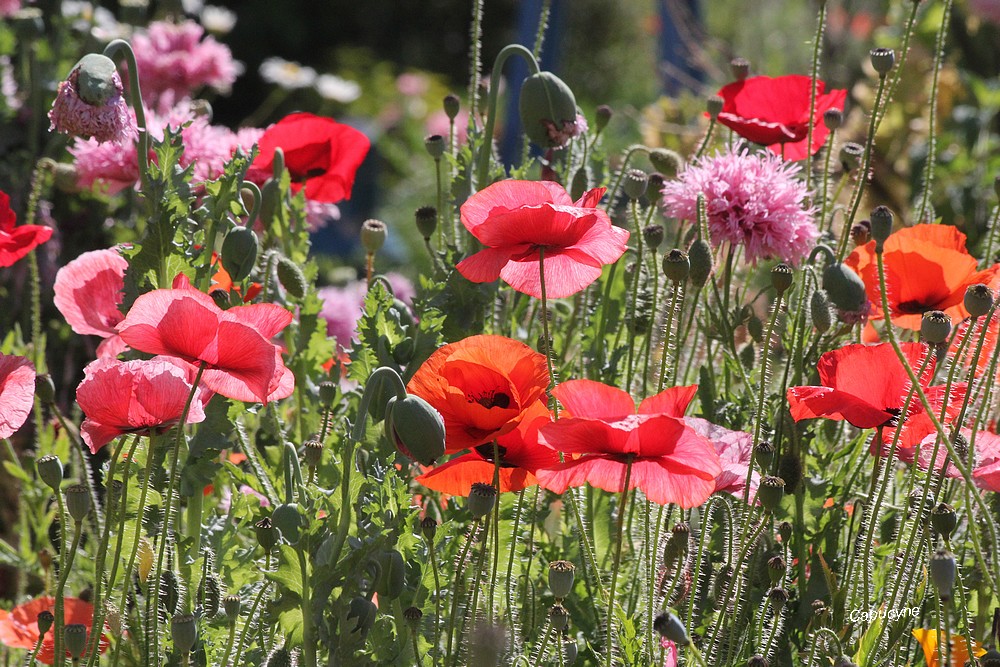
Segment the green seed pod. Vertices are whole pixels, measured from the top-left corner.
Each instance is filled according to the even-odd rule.
[[[673,177],[683,168],[684,162],[680,155],[676,152],[668,149],[658,148],[649,152],[649,159],[654,168],[658,172],[663,175]]]
[[[706,99],[706,110],[711,118],[716,119],[723,110],[725,102],[723,98],[717,95],[713,95]]]
[[[964,296],[964,306],[971,316],[978,318],[986,315],[993,306],[994,298],[992,290],[986,284],[976,284],[968,287]]]
[[[663,242],[665,234],[664,228],[662,224],[653,224],[643,228],[643,238],[650,252],[655,253],[656,251]]]
[[[171,620],[171,635],[175,649],[182,654],[188,653],[193,649],[197,639],[197,628],[194,616],[186,614],[174,616]]]
[[[575,639],[564,637],[562,644],[562,648],[565,665],[572,665],[578,657],[578,645]]]
[[[446,148],[446,143],[444,137],[435,134],[425,137],[424,144],[428,153],[433,159],[438,160],[443,156]]]
[[[773,267],[770,274],[772,285],[780,297],[792,284],[794,275],[792,268],[786,264],[780,263]]]
[[[613,115],[613,111],[611,107],[605,104],[601,104],[595,110],[595,130],[599,133],[606,127]]]
[[[291,545],[295,545],[298,541],[300,537],[300,529],[305,523],[299,507],[296,503],[285,503],[277,506],[271,516],[271,520],[275,528],[280,532],[282,537]]]
[[[399,343],[393,347],[392,354],[393,360],[400,365],[406,365],[411,361],[414,351],[414,341],[411,337],[406,337]]]
[[[958,519],[957,514],[954,508],[947,504],[942,502],[933,511],[931,515],[931,524],[934,530],[947,541],[958,525]]]
[[[304,455],[304,459],[307,466],[314,468],[320,464],[324,450],[323,443],[318,440],[311,439],[305,442],[303,447]]]
[[[766,476],[762,478],[758,488],[757,498],[765,510],[771,512],[778,507],[782,499],[785,486],[785,482],[782,478],[774,476]]]
[[[474,519],[483,518],[491,512],[496,502],[497,494],[496,490],[492,485],[481,483],[473,483],[466,503]]]
[[[957,568],[955,557],[951,552],[943,549],[937,549],[931,557],[928,567],[931,580],[938,592],[941,599],[946,600],[950,599],[951,593],[955,583]]]
[[[575,576],[575,566],[572,562],[564,560],[559,560],[549,563],[548,579],[549,587],[553,594],[556,600],[562,600],[568,597],[572,590]]]
[[[415,223],[418,231],[425,240],[431,238],[437,229],[438,221],[438,212],[436,208],[432,206],[423,206],[415,210]]]
[[[35,394],[44,405],[52,405],[55,401],[55,389],[54,384],[50,375],[46,373],[36,375],[35,382]]]
[[[39,458],[36,462],[36,468],[40,479],[55,493],[59,493],[63,477],[63,467],[60,460],[57,456],[49,454]]]
[[[381,221],[373,219],[369,219],[362,224],[361,231],[361,243],[367,253],[375,253],[379,251],[385,243],[387,236],[387,227],[385,223]]]
[[[875,249],[877,253],[882,251],[883,244],[891,234],[893,225],[893,213],[888,207],[881,205],[871,211],[870,215],[871,231],[871,235],[876,243]]]
[[[758,443],[754,449],[754,459],[759,462],[761,470],[769,470],[774,460],[775,452],[775,446],[769,441],[763,440]]]
[[[859,168],[864,154],[864,147],[858,143],[852,142],[847,142],[840,148],[839,157],[842,167],[845,172],[851,172]]]
[[[445,429],[443,419],[438,411],[425,400],[415,395],[408,395],[401,400],[394,396],[388,402],[385,412],[386,426],[386,435],[402,454],[424,465],[430,465],[445,453]]]
[[[669,611],[664,611],[655,618],[653,625],[654,630],[661,636],[682,646],[686,646],[690,644],[690,639],[683,625],[678,617]]]
[[[831,108],[824,112],[823,118],[825,126],[832,131],[836,130],[842,127],[844,118],[842,109]]]
[[[821,289],[817,289],[812,294],[810,298],[810,313],[813,325],[818,332],[822,334],[829,330],[832,325],[832,316],[829,299],[825,290]]]
[[[261,188],[261,200],[258,214],[261,221],[265,226],[269,226],[275,223],[278,217],[278,212],[282,202],[281,190],[279,181],[272,178],[267,180]],[[254,221],[248,221],[248,226]]]
[[[777,525],[777,532],[783,544],[788,544],[792,534],[793,528],[791,523],[787,521],[783,521]]]
[[[556,631],[561,631],[567,627],[569,619],[569,612],[565,607],[557,603],[552,606],[549,611],[549,619],[552,626]]]
[[[229,274],[234,283],[239,283],[246,279],[254,269],[260,253],[260,242],[258,236],[251,227],[236,226],[228,232],[223,242],[221,252],[221,260],[223,267]]]
[[[283,646],[276,648],[269,654],[265,663],[265,667],[292,667],[293,663],[292,656],[289,650]]]
[[[331,408],[336,397],[337,389],[337,385],[331,381],[324,381],[319,384],[318,388],[320,403],[327,409]]]
[[[781,610],[790,598],[790,596],[787,590],[779,586],[775,586],[768,591],[768,598],[776,615],[780,614]]]
[[[572,91],[563,81],[550,72],[542,71],[527,77],[522,84],[520,91],[519,108],[522,125],[526,134],[532,142],[543,148],[555,148],[564,145],[565,141],[562,130],[567,126],[576,122],[576,101]]]
[[[707,282],[713,270],[713,264],[714,262],[711,248],[708,242],[703,239],[698,239],[693,242],[688,251],[688,255],[690,262],[690,272],[688,278],[690,282],[694,287],[699,288],[703,287]]]
[[[280,283],[291,296],[298,299],[303,299],[308,288],[308,282],[300,267],[289,258],[282,256],[278,260],[276,268],[277,277]]]
[[[91,53],[82,57],[74,68],[77,72],[77,79],[76,83],[77,93],[81,100],[93,106],[103,106],[113,97],[119,94],[118,86],[114,80],[117,69],[113,60],[101,54]]]
[[[92,506],[92,501],[89,488],[85,485],[79,484],[75,484],[65,489],[65,498],[67,509],[70,515],[76,523],[81,523],[90,511]]]
[[[269,517],[265,517],[254,524],[255,535],[260,546],[264,549],[265,553],[269,553],[278,543],[280,535]]]
[[[454,121],[457,117],[460,110],[460,99],[455,94],[447,94],[443,100],[443,108],[450,121]]]
[[[786,568],[786,562],[779,554],[769,559],[767,563],[769,578],[772,584],[776,585],[781,581],[785,574]]]
[[[626,195],[631,200],[638,200],[645,194],[648,183],[648,177],[646,173],[637,169],[629,169],[624,175],[622,183],[622,189]]]
[[[74,660],[81,658],[86,650],[88,633],[86,625],[80,624],[70,624],[65,626],[63,638],[66,646],[66,649]]]
[[[735,81],[744,81],[749,75],[750,67],[750,63],[747,59],[740,57],[735,57],[730,62],[730,70]]]
[[[373,627],[378,608],[370,600],[363,596],[357,596],[351,600],[347,620],[356,619],[353,627],[350,632],[361,632],[363,636]]]
[[[840,310],[850,312],[856,312],[863,308],[867,300],[865,285],[859,275],[842,263],[838,262],[829,265],[824,269],[822,280],[822,287],[826,292],[831,302]]]
[[[948,339],[952,329],[952,324],[951,319],[945,312],[938,310],[932,310],[924,313],[921,320],[921,337],[927,342],[933,344],[942,343]]]
[[[691,271],[691,263],[688,254],[678,249],[673,249],[663,256],[662,263],[663,272],[669,281],[679,283],[687,279]]]
[[[47,610],[44,610],[37,615],[37,625],[39,636],[44,636],[52,626],[54,622],[54,616],[52,612]]]
[[[223,607],[230,624],[234,624],[238,618],[241,610],[241,598],[237,595],[229,595],[224,598]]]
[[[420,622],[423,616],[423,613],[418,607],[412,606],[403,610],[403,616],[412,631],[416,632],[419,627]]]
[[[376,586],[376,590],[380,596],[390,599],[398,598],[403,591],[405,584],[405,564],[401,554],[396,550],[383,551],[379,558],[379,563],[381,567],[379,579]]]
[[[895,55],[893,49],[883,48],[878,48],[870,50],[870,59],[872,66],[879,75],[884,78],[893,67],[895,63]]]

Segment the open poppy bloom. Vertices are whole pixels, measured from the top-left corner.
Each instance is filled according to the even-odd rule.
[[[10,207],[10,197],[4,192],[0,190],[0,267],[9,267],[24,257],[36,247],[50,239],[53,232],[52,228],[41,225],[27,225],[15,226],[16,220],[16,215]]]
[[[118,310],[123,298],[124,278],[128,263],[117,250],[112,248],[84,253],[64,266],[57,272],[54,285],[54,303],[74,332],[83,335],[96,335],[104,339],[97,350],[98,356],[116,356],[124,350],[126,346],[119,336],[116,328],[125,316]]]
[[[252,304],[221,310],[210,296],[192,288],[155,290],[139,296],[118,328],[121,337],[132,348],[148,353],[177,357],[193,364],[205,366],[201,381],[208,389],[234,400],[265,403],[289,396],[294,387],[291,373],[283,364],[279,350],[270,340],[291,323],[292,313],[275,304]]]
[[[461,207],[461,222],[486,248],[458,263],[456,269],[471,282],[491,282],[501,278],[516,290],[537,298],[542,298],[540,264],[544,264],[546,297],[557,298],[571,296],[591,284],[601,275],[603,266],[617,261],[626,251],[629,232],[612,224],[606,212],[596,207],[605,192],[604,188],[592,189],[575,203],[561,185],[550,181],[507,180],[495,183],[473,195]]]
[[[33,407],[36,373],[33,365],[26,357],[0,354],[0,438],[10,438],[26,421]]]
[[[477,335],[444,346],[435,351],[414,374],[407,386],[408,392],[425,400],[441,414],[445,425],[447,453],[454,453],[487,443],[515,429],[528,409],[543,397],[549,383],[545,357],[521,342],[495,335]]]
[[[0,643],[12,648],[18,648],[30,651],[34,649],[39,637],[37,619],[39,614],[45,611],[54,612],[56,600],[52,597],[40,597],[17,606],[9,612],[0,609]],[[64,617],[66,625],[81,624],[90,629],[93,619],[93,606],[89,603],[74,597],[64,597]],[[44,636],[37,660],[51,666],[55,661],[54,625]],[[110,644],[103,633],[98,648],[103,654]]]
[[[650,501],[661,505],[673,503],[685,508],[700,505],[716,490],[716,479],[722,472],[719,457],[710,442],[685,423],[683,414],[696,391],[697,386],[675,387],[642,401],[637,411],[630,395],[620,389],[589,380],[570,380],[553,389],[553,393],[566,409],[566,416],[540,428],[542,441],[559,452],[583,455],[536,471],[540,485],[556,493],[586,483],[609,492],[623,493],[628,466],[631,466],[628,490],[639,488]]]
[[[938,629],[913,628],[912,633],[920,645],[923,651],[927,667],[943,667],[943,658],[939,652]],[[945,667],[964,667],[970,660],[969,648],[965,637],[954,631],[951,635],[951,664]],[[980,657],[986,653],[979,643],[973,640],[973,652],[976,657]]]
[[[285,165],[290,174],[293,192],[297,193],[304,188],[306,198],[313,201],[333,203],[350,198],[356,172],[369,151],[370,141],[362,132],[328,118],[303,112],[290,114],[267,129],[258,141],[259,153],[247,174],[248,179],[261,184],[272,175],[274,152],[279,148],[283,150]]]
[[[980,282],[995,289],[1000,282],[1000,264],[981,271],[977,270],[977,260],[966,251],[964,234],[950,225],[920,224],[912,227],[898,230],[885,241],[883,259],[891,322],[897,326],[912,330],[920,330],[923,312],[940,309],[956,321],[970,316],[963,304],[966,288]],[[844,262],[861,277],[872,305],[871,320],[883,319],[874,240],[852,252]]]
[[[537,401],[525,410],[517,428],[497,438],[497,450],[499,454],[499,492],[517,492],[539,483],[532,471],[559,463],[558,453],[539,443],[538,430],[542,426],[551,422],[549,412],[543,401]],[[430,489],[454,496],[468,496],[474,483],[492,483],[496,469],[493,442],[487,442],[474,448],[471,453],[464,454],[434,468],[416,478],[417,482]]]
[[[976,466],[972,471],[972,476],[978,487],[995,492],[1000,492],[1000,435],[986,430],[982,429],[977,432],[975,440],[976,460]],[[963,434],[971,443],[971,432],[963,429]]]
[[[788,75],[778,77],[757,76],[725,85],[717,93],[724,101],[722,112],[718,115],[718,121],[749,141],[766,146],[773,152],[782,156],[787,160],[801,160],[818,151],[829,135],[829,130],[823,122],[823,114],[832,107],[843,111],[846,98],[846,90],[836,90],[824,94],[825,82],[816,80],[815,116],[809,117],[812,77],[801,75]],[[811,148],[806,146],[810,123],[813,127]]]

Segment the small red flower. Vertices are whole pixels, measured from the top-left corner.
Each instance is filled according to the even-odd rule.
[[[26,357],[0,354],[0,438],[10,438],[24,423],[32,410],[35,390],[35,368]]]
[[[331,119],[302,112],[289,115],[267,129],[258,141],[259,154],[248,172],[249,179],[262,184],[271,175],[275,149],[283,149],[285,165],[291,176],[293,193],[305,187],[305,197],[314,201],[333,203],[350,198],[356,172],[370,149],[370,141],[362,132]]]
[[[16,215],[10,207],[10,197],[4,192],[0,191],[0,268],[11,266],[24,257],[36,247],[50,239],[53,232],[52,228],[40,225],[27,225],[15,226]]]
[[[816,81],[815,116],[809,119],[811,77],[800,75],[787,75],[774,78],[763,76],[752,77],[723,86],[717,93],[724,101],[722,112],[718,115],[718,121],[751,142],[764,145],[787,160],[801,160],[807,156],[806,142],[810,122],[813,126],[812,145],[807,154],[814,154],[824,145],[830,131],[822,121],[824,113],[831,108],[843,110],[846,98],[846,90],[836,90],[824,94],[825,82]]]
[[[33,650],[39,638],[37,623],[38,615],[44,611],[54,612],[56,600],[52,597],[40,597],[15,607],[9,612],[0,609],[0,643],[12,648]],[[90,632],[94,611],[91,604],[77,598],[64,597],[64,614],[65,624],[81,624],[87,626]],[[51,666],[55,662],[54,639],[54,625],[45,635],[36,660]],[[103,653],[107,650],[109,643],[106,636],[102,634],[98,650]]]
[[[57,271],[54,286],[54,303],[74,332],[83,335],[96,335],[104,339],[98,348],[98,356],[116,356],[126,348],[115,327],[125,318],[119,309],[123,297],[124,277],[128,263],[115,248],[84,253]]]
[[[637,412],[632,397],[622,390],[590,380],[572,380],[560,384],[552,392],[566,408],[566,416],[542,427],[540,431],[543,442],[559,452],[583,455],[535,472],[540,484],[553,492],[562,493],[568,488],[586,483],[610,492],[623,492],[627,466],[631,463],[629,489],[640,488],[649,500],[658,504],[674,503],[684,508],[700,505],[716,490],[716,479],[722,472],[719,457],[711,443],[685,423],[683,414],[696,391],[697,386],[675,387],[642,401]]]
[[[292,313],[275,304],[253,304],[221,310],[210,296],[192,288],[154,290],[138,297],[118,329],[123,340],[134,349],[152,354],[174,356],[196,365],[205,364],[202,383],[210,390],[236,400],[264,403],[286,397],[293,391],[294,382],[291,372],[284,366],[279,349],[270,340],[292,322]]]
[[[459,262],[456,269],[471,282],[490,282],[501,278],[516,290],[537,298],[541,297],[540,261],[544,261],[546,296],[553,298],[566,297],[579,292],[600,277],[604,265],[617,261],[625,253],[629,232],[612,224],[607,214],[596,206],[605,192],[603,188],[591,190],[574,203],[563,187],[551,181],[529,181],[509,180],[495,183],[473,195],[461,206],[461,221],[472,235],[487,248]]]
[[[487,443],[515,429],[528,408],[544,396],[549,380],[545,357],[524,344],[501,336],[477,335],[441,347],[430,356],[408,382],[408,391],[424,399],[443,416],[446,432],[446,453],[454,453]]]

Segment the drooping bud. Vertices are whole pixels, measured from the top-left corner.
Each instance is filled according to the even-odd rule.
[[[80,524],[90,511],[92,506],[92,500],[89,488],[85,485],[79,484],[75,484],[66,488],[65,495],[66,505],[69,513],[75,522]]]
[[[893,49],[883,48],[875,48],[870,51],[870,60],[873,68],[878,73],[880,77],[885,77],[895,64],[895,55]]]
[[[527,77],[522,84],[520,91],[519,108],[522,126],[530,141],[543,148],[555,148],[563,146],[574,133],[576,126],[576,101],[572,90],[560,79],[550,72],[542,71]]]
[[[948,540],[958,524],[958,518],[955,509],[942,501],[933,511],[931,515],[931,525],[936,532],[941,535],[943,539]]]
[[[387,235],[387,227],[385,223],[381,221],[373,219],[369,219],[362,224],[361,231],[361,243],[366,252],[371,253],[376,253],[381,249],[385,242]]]
[[[385,427],[387,436],[404,455],[424,465],[430,465],[445,453],[445,428],[443,419],[439,412],[425,400],[417,396],[408,394],[405,398],[399,399],[395,396],[389,399],[385,412]]]
[[[678,617],[670,611],[664,611],[654,619],[653,628],[659,635],[681,646],[686,646],[690,643],[690,639],[683,625]]]
[[[964,306],[971,316],[978,318],[986,315],[993,306],[994,298],[992,290],[986,284],[976,284],[968,287],[964,296]]]
[[[197,629],[194,616],[187,614],[174,616],[171,620],[171,635],[175,649],[182,654],[190,652],[193,648],[197,639]]]
[[[36,468],[39,476],[42,480],[53,492],[58,493],[60,490],[63,477],[63,467],[59,458],[54,455],[50,454],[39,458],[36,462]]]
[[[823,118],[825,126],[832,131],[839,129],[843,124],[843,111],[836,108],[831,108],[824,112]]]
[[[55,401],[55,388],[50,374],[45,373],[43,374],[37,374],[35,380],[35,394],[44,405],[52,405]]]
[[[864,283],[858,275],[843,263],[839,262],[825,266],[822,278],[822,286],[832,303],[839,309],[843,311],[854,312],[862,309],[867,299]]]
[[[938,592],[941,599],[946,600],[950,599],[951,593],[955,583],[957,571],[957,567],[955,557],[951,552],[943,549],[937,549],[931,557],[928,567],[931,580]]]
[[[299,507],[296,503],[285,503],[277,506],[272,514],[271,519],[272,524],[280,533],[283,538],[291,545],[296,545],[299,539],[301,527],[306,524]]]
[[[549,567],[548,579],[549,587],[553,594],[556,600],[566,599],[572,590],[575,574],[575,566],[572,562],[563,560],[550,562]]]
[[[812,294],[810,300],[810,313],[813,325],[820,334],[822,334],[829,330],[832,325],[832,316],[829,299],[825,290],[821,289],[817,289]]]
[[[613,111],[611,107],[605,104],[601,104],[595,110],[595,130],[599,133],[606,127],[613,115]]]
[[[570,196],[575,201],[580,199],[590,188],[590,179],[587,165],[582,165],[575,171],[570,184]]]
[[[282,256],[277,260],[276,273],[279,281],[284,288],[292,297],[300,299],[304,297],[308,288],[308,282],[299,265],[286,257]]]
[[[713,95],[706,100],[706,111],[712,119],[716,119],[722,111],[724,107],[724,99],[717,95]]]
[[[730,63],[730,67],[732,75],[735,81],[743,81],[749,76],[750,64],[749,60],[741,57],[731,59]]]
[[[782,478],[768,475],[762,478],[758,489],[757,498],[766,511],[772,511],[777,508],[781,501],[784,492],[785,482]]]
[[[433,159],[438,160],[443,156],[446,148],[446,143],[444,137],[435,134],[425,137],[424,144],[428,153]]]
[[[624,175],[622,188],[626,195],[631,200],[638,200],[645,194],[648,183],[648,177],[645,172],[637,169],[629,169]]]
[[[698,239],[693,242],[688,251],[688,255],[690,262],[690,271],[688,278],[691,284],[697,288],[703,287],[707,282],[713,270],[713,264],[714,262],[710,245],[705,239]]]
[[[684,162],[680,155],[675,151],[663,148],[657,148],[649,152],[649,158],[650,162],[656,171],[663,175],[671,177],[675,175],[683,168]]]
[[[377,612],[377,608],[372,601],[363,596],[357,596],[351,600],[349,610],[347,617],[348,621],[355,619],[354,626],[350,632],[361,632],[364,636],[373,626]]]
[[[87,626],[82,624],[70,624],[65,626],[63,636],[66,648],[72,658],[76,660],[82,657],[86,649],[88,633]]]
[[[773,267],[770,274],[772,285],[777,292],[780,297],[792,284],[794,275],[791,267],[784,263],[780,263]]]
[[[924,313],[922,317],[920,333],[922,338],[927,342],[933,344],[942,343],[948,339],[952,329],[952,324],[951,319],[945,312],[938,310],[932,310]]]
[[[391,600],[397,598],[403,591],[405,584],[405,564],[399,551],[393,549],[384,551],[379,555],[380,575],[376,587],[377,594]]]
[[[234,283],[240,283],[248,277],[256,265],[260,250],[260,240],[252,228],[237,226],[230,230],[222,244],[221,259],[223,267],[230,276]]]
[[[678,249],[674,249],[663,255],[662,266],[664,273],[668,280],[678,283],[687,279],[691,271],[691,263],[688,254]]]
[[[881,205],[871,211],[870,217],[871,229],[871,234],[876,243],[875,248],[876,253],[881,252],[885,242],[892,233],[893,221],[893,213],[888,207]]]
[[[484,517],[491,512],[496,502],[497,492],[495,488],[491,485],[483,483],[473,483],[467,501],[467,506],[474,519],[479,519]]]
[[[419,207],[415,212],[415,222],[419,233],[425,239],[430,239],[433,235],[437,228],[438,222],[438,213],[436,208],[432,206]]]
[[[443,108],[450,121],[454,121],[457,117],[460,110],[460,99],[455,94],[448,94],[443,99]]]

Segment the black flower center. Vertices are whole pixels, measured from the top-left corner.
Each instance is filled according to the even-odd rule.
[[[933,310],[932,306],[916,300],[912,300],[898,303],[896,311],[901,314],[921,314],[928,310]]]
[[[894,427],[898,425],[900,421],[900,417],[902,414],[902,408],[884,408],[884,411],[893,415],[893,416],[887,419],[882,425],[884,427]]]
[[[503,409],[510,407],[511,401],[510,396],[505,393],[496,391],[491,391],[481,395],[471,398],[469,402],[475,402],[488,409],[496,407]]]

